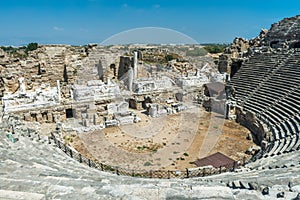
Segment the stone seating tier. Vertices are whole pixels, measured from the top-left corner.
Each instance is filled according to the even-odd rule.
[[[300,108],[300,79],[296,77],[300,76],[300,65],[299,61],[300,55],[299,51],[291,50],[284,52],[285,50],[271,53],[261,53],[250,58],[248,62],[244,64],[231,80],[229,84],[235,88],[235,97],[237,101],[237,104],[243,107],[244,111],[250,111],[256,113],[258,119],[265,123],[268,127],[272,134],[271,143],[264,153],[269,156],[275,155],[298,148],[298,142],[300,126],[299,114]]]

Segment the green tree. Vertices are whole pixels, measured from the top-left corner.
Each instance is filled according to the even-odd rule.
[[[26,48],[26,52],[32,51],[37,49],[38,47],[38,43],[29,43]]]
[[[169,54],[165,56],[165,58],[167,62],[173,60],[174,58],[174,56],[170,54]]]
[[[206,45],[205,45],[204,49],[210,53],[222,53],[227,46],[228,48],[228,45],[226,44],[208,44]]]
[[[204,56],[208,53],[207,52],[204,48],[196,48],[192,50],[188,50],[186,53],[186,56],[195,56],[193,57],[200,56]]]

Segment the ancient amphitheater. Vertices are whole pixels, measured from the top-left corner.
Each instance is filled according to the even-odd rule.
[[[25,58],[14,52],[0,52],[1,79],[0,84],[2,100],[0,146],[0,199],[278,199],[300,199],[300,153],[300,135],[300,15],[273,24],[270,30],[263,30],[258,37],[249,41],[238,37],[220,56],[218,63],[219,73],[212,69],[206,70],[207,66],[212,65],[211,60],[201,60],[198,67],[184,61],[176,62],[168,62],[168,70],[159,69],[145,63],[139,63],[137,58],[160,59],[161,48],[158,54],[154,48],[149,48],[146,54],[138,53],[130,54],[131,50],[123,47],[104,47],[93,45],[83,47],[44,45],[29,53]],[[213,113],[220,113],[250,130],[253,141],[260,146],[250,160],[240,166],[236,162],[232,168],[216,168],[210,167],[188,168],[184,170],[169,170],[127,171],[91,158],[87,152],[80,152],[72,146],[72,141],[78,133],[86,134],[92,131],[100,131],[111,126],[123,127],[145,123],[136,110],[144,110],[153,118],[179,114],[192,116],[191,122],[198,119],[197,110],[203,106]],[[180,128],[187,130],[181,137],[186,137],[182,144],[174,144],[177,149],[189,145],[194,131],[188,124],[183,123]],[[225,86],[209,90],[212,79],[218,82],[226,81]],[[150,77],[147,72],[155,70],[160,72]],[[160,152],[164,147],[157,146],[152,153]],[[167,137],[165,146],[173,145]],[[151,149],[148,145],[137,149]],[[142,65],[144,69],[136,69]],[[142,76],[147,78],[137,79]]]

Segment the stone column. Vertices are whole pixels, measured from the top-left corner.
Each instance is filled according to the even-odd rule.
[[[225,118],[228,119],[230,118],[230,108],[231,110],[230,102],[228,101],[226,101],[225,106],[225,113],[224,111],[225,115]]]
[[[133,65],[134,63],[133,69],[134,67],[134,78],[133,76],[134,80],[132,81],[136,82],[137,78],[137,66],[138,56],[138,52],[135,51],[134,54],[134,61]]]
[[[60,82],[61,81],[57,80],[57,92],[59,104],[61,101],[61,95]]]
[[[127,73],[128,75],[128,89],[131,93],[132,91],[133,85],[134,73],[132,68],[130,67]]]

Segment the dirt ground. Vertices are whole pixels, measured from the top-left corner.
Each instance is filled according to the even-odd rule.
[[[250,146],[254,145],[252,141],[245,139],[249,133],[247,129],[232,121],[225,120],[221,115],[213,113],[209,113],[200,108],[195,108],[181,113],[156,118],[152,118],[142,113],[137,113],[143,120],[135,124],[109,128],[97,131],[86,133],[82,133],[72,139],[70,143],[76,150],[90,158],[112,166],[118,166],[123,168],[134,169],[156,170],[160,169],[169,170],[183,170],[187,168],[197,167],[192,163],[199,158],[205,157],[219,151],[235,160],[242,160],[250,157],[244,153]]]

